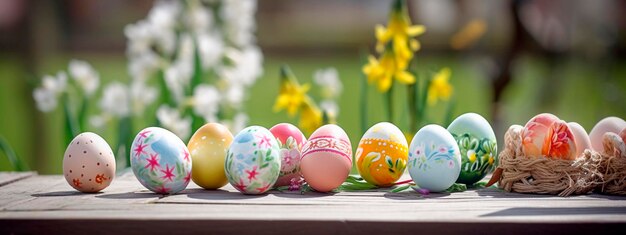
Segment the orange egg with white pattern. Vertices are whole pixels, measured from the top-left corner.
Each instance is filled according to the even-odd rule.
[[[408,158],[408,145],[405,137],[398,127],[388,122],[383,122],[376,124],[366,131],[359,143],[355,156],[358,171],[365,181],[378,186],[387,186],[391,185],[401,177],[405,169]]]

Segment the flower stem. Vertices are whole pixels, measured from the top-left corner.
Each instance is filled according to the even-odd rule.
[[[72,114],[69,105],[70,104],[68,94],[63,94],[63,108],[65,120],[65,134],[66,140],[65,145],[64,147],[70,144],[73,138],[80,133],[80,128],[76,119]]]
[[[364,73],[361,73],[360,100],[360,120],[361,134],[363,134],[367,131],[368,127],[368,119],[367,112],[368,89],[367,78]],[[361,55],[361,64],[365,64],[367,61],[366,56],[363,52]]]
[[[386,100],[387,104],[387,111],[388,117],[387,117],[389,122],[393,123],[393,116],[394,118],[393,111],[393,87],[394,89],[393,82],[391,86],[385,95]]]
[[[24,163],[20,157],[14,151],[10,145],[9,145],[7,140],[1,135],[0,136],[0,152],[3,152],[7,157],[10,163],[15,171],[26,171],[29,169],[28,168]]]

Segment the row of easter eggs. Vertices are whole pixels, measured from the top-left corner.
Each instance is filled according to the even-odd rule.
[[[268,130],[257,125],[246,128],[233,137],[227,127],[214,123],[209,123],[197,130],[186,145],[174,134],[162,128],[150,127],[138,132],[130,148],[130,161],[133,172],[141,184],[153,192],[164,194],[175,193],[185,189],[190,181],[206,189],[218,189],[228,182],[241,192],[251,194],[263,193],[275,186],[284,186],[303,178],[315,190],[323,192],[330,191],[342,184],[349,174],[352,167],[352,146],[346,133],[338,126],[330,124],[320,127],[307,140],[298,128],[290,124],[279,124]],[[470,113],[461,116],[454,121],[447,130],[435,125],[429,125],[418,131],[409,148],[405,136],[395,125],[385,122],[376,124],[367,131],[359,143],[355,157],[358,171],[366,181],[379,186],[389,186],[399,179],[408,165],[410,174],[417,184],[432,191],[444,190],[457,180],[466,183],[473,183],[478,181],[494,167],[496,149],[495,136],[487,121],[479,115]],[[67,149],[64,157],[63,172],[68,183],[81,192],[98,192],[110,184],[115,172],[115,160],[112,150],[103,138],[93,133],[83,133],[75,137]]]
[[[293,181],[300,181],[302,177],[312,188],[322,192],[330,191],[342,184],[348,175],[352,166],[352,147],[346,133],[337,125],[326,125],[313,132],[308,141],[296,126],[288,124],[279,124],[268,130],[257,125],[246,128],[233,137],[229,130],[220,124],[210,123],[198,129],[186,145],[172,133],[162,128],[150,127],[143,130],[134,139],[130,152],[131,168],[142,185],[156,193],[169,194],[183,190],[191,180],[205,189],[217,189],[229,182],[239,191],[249,194],[263,193],[275,186],[289,185]],[[487,121],[478,114],[467,113],[454,120],[447,129],[437,125],[427,125],[418,131],[409,146],[403,133],[393,124],[384,122],[374,125],[363,135],[355,154],[357,168],[360,174],[366,181],[379,186],[389,186],[399,179],[407,167],[412,179],[422,188],[432,191],[443,191],[455,182],[471,184],[479,181],[497,165],[497,146],[494,132]],[[521,130],[525,155],[533,156],[542,155],[569,159],[598,142],[593,136],[600,136],[605,132],[618,132],[626,126],[626,122],[618,118],[607,118],[598,123],[589,136],[580,126],[573,123],[566,124],[551,114],[540,114],[529,121]],[[63,167],[66,180],[77,190],[85,192],[98,192],[109,185],[115,173],[115,160],[112,152],[105,140],[93,133],[84,133],[75,137],[66,150]]]

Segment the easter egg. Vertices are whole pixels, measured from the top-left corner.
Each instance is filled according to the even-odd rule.
[[[411,177],[416,184],[422,189],[426,189],[432,192],[441,192],[452,186],[459,176],[461,169],[461,158],[459,148],[455,141],[454,137],[445,129],[438,125],[433,124],[422,127],[414,136],[409,148],[409,158],[407,166]]]
[[[139,132],[136,136],[131,146],[130,153],[131,167],[135,176],[143,186],[156,193],[163,194],[174,194],[185,189],[191,179],[192,162],[190,154],[187,147],[180,138],[171,132],[165,129],[157,127],[148,127]]]
[[[625,142],[626,144],[626,128],[624,128],[619,134],[619,135],[622,139],[624,143]]]
[[[574,137],[574,138],[576,145],[576,157],[581,156],[585,149],[591,149],[591,143],[588,135],[585,129],[579,124],[575,122],[569,122],[567,124]]]
[[[297,182],[301,181],[300,168],[301,149],[306,141],[306,138],[300,130],[295,126],[288,123],[281,123],[270,128],[270,131],[277,140],[280,150],[281,167],[279,176],[275,185],[276,187],[290,185],[292,181]]]
[[[604,148],[603,147],[603,138],[604,134],[608,132],[612,133],[619,134],[622,129],[626,128],[626,121],[618,117],[606,117],[598,122],[592,129],[589,133],[589,137],[593,150],[600,152],[602,152]]]
[[[195,132],[191,138],[187,146],[190,152],[192,160],[192,181],[204,189],[218,189],[228,183],[224,169],[224,165],[227,151],[233,139],[232,135],[228,128],[218,123],[209,123],[204,125]]]
[[[467,113],[458,117],[451,123],[447,129],[455,139],[459,147],[461,158],[461,172],[456,182],[471,185],[483,179],[486,175],[492,171],[497,163],[497,142],[495,134],[488,121],[480,115],[475,113]]]
[[[366,131],[360,141],[355,154],[356,163],[359,174],[369,183],[380,186],[389,186],[400,178],[405,170],[408,157],[408,144],[404,135],[399,128],[389,122],[381,122],[373,126]]]
[[[227,179],[231,185],[244,194],[261,194],[271,189],[278,177],[280,172],[280,163],[279,146],[275,138],[269,130],[259,126],[250,126],[240,131],[235,137],[227,152],[225,164],[224,166]]]
[[[533,157],[544,156],[560,159],[564,159],[571,160],[575,158],[577,149],[574,137],[567,124],[554,115],[546,113],[542,113],[532,118],[524,127],[521,134],[522,142],[522,150],[524,155]]]
[[[319,128],[312,133],[309,139],[305,144],[302,150],[301,169],[302,175],[310,187],[320,192],[328,192],[340,186],[347,178],[350,172],[352,165],[352,149],[350,141],[344,130],[339,126],[332,124],[328,124]]]
[[[76,136],[69,144],[65,152],[63,160],[63,173],[66,180],[72,187],[79,191],[89,193],[97,192],[102,190],[109,186],[115,174],[116,164],[114,155],[111,148],[105,140],[97,134],[89,132],[85,132]]]

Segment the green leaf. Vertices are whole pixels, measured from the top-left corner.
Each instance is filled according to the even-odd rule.
[[[21,158],[17,155],[4,137],[0,135],[0,151],[4,152],[13,168],[16,171],[26,171],[29,169],[28,168],[24,163]]]
[[[452,193],[457,192],[463,192],[467,190],[467,186],[464,184],[459,183],[455,183],[447,189],[446,188],[446,192]]]
[[[195,47],[194,54],[194,72],[193,76],[191,80],[191,90],[190,95],[192,91],[193,93],[193,88],[202,83],[202,79],[204,75],[203,73],[200,55],[199,50],[198,41],[194,40]]]
[[[408,185],[404,185],[393,189],[389,192],[395,193],[398,193],[404,191],[408,189],[413,185],[410,184],[406,184]]]
[[[73,139],[73,138],[79,134],[80,134],[80,129],[78,125],[78,123],[75,117],[73,116],[71,111],[69,105],[70,104],[68,94],[64,94],[62,97],[63,103],[62,105],[63,107],[65,123],[65,136],[66,142],[64,147],[69,145]]]
[[[392,80],[392,83],[389,89],[384,95],[384,96],[386,103],[387,117],[389,122],[393,123],[394,121],[394,107],[393,99],[394,83]]]
[[[445,117],[443,125],[445,127],[449,126],[449,125],[453,120],[455,116],[454,115],[455,102],[452,98],[449,102]]]
[[[163,70],[159,70],[157,74],[158,78],[159,86],[160,92],[159,90],[159,95],[160,99],[158,103],[161,104],[168,104],[173,107],[175,106],[175,101],[168,88],[167,83],[165,79],[165,73]]]
[[[130,117],[124,117],[119,120],[118,125],[118,138],[116,148],[114,151],[116,151],[116,155],[118,159],[122,157],[125,159],[126,166],[120,166],[117,168],[121,168],[130,166],[130,150],[132,143],[132,121]]]
[[[367,78],[365,74],[361,72],[360,95],[360,120],[361,134],[365,133],[369,127],[368,126],[368,118],[367,114],[368,108],[368,89]],[[361,53],[360,60],[362,65],[367,63],[367,61],[365,53]]]

